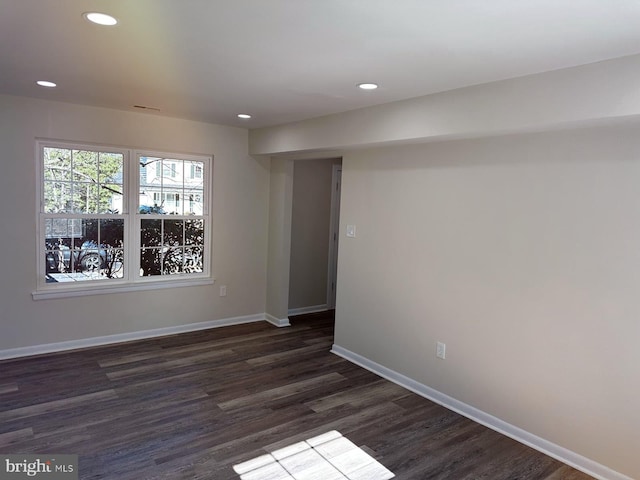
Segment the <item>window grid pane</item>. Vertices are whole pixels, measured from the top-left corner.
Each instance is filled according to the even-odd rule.
[[[196,273],[204,273],[204,243],[205,225],[204,220],[166,218],[158,219],[151,219],[141,218],[140,277]]]
[[[173,159],[166,159],[142,156],[140,160],[139,179],[140,191],[138,197],[139,204],[138,211],[142,214],[153,214],[192,215],[199,216],[204,214],[204,186],[203,182],[204,174],[204,162]]]
[[[116,218],[45,218],[45,277],[47,283],[76,282],[124,278],[124,219]]]
[[[44,147],[44,183],[43,188],[45,213],[79,213],[88,214],[122,212],[122,195],[124,155],[120,153],[103,153],[95,151],[65,149],[49,147]],[[106,181],[113,185],[103,185]]]

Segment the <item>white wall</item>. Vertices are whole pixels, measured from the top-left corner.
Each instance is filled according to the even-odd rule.
[[[247,130],[137,113],[6,96],[0,96],[0,223],[2,227],[0,265],[0,350],[152,329],[261,313],[265,310],[267,232],[269,177],[269,160],[256,160],[247,154]],[[216,285],[141,292],[34,301],[31,296],[36,286],[36,137],[127,146],[178,152],[214,155],[213,208],[213,271]],[[227,297],[219,297],[216,292],[220,283],[228,286]]]
[[[356,224],[357,238],[341,238],[336,323],[336,344],[534,434],[634,478],[640,478],[639,440],[640,424],[640,295],[640,138],[638,125],[374,149],[344,153],[341,225]],[[447,360],[435,359],[436,340],[447,343]]]
[[[332,174],[333,166],[340,160],[324,159],[295,161],[294,168],[292,210],[290,275],[289,290],[289,310],[327,305],[327,288],[330,223],[331,214]]]

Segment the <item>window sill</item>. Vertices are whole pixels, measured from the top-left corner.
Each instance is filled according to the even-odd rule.
[[[60,288],[56,289],[43,289],[32,292],[32,296],[33,300],[42,300],[93,295],[123,293],[185,287],[189,287],[209,285],[214,285],[215,278],[199,278],[197,279],[185,279],[172,281],[154,282],[129,283],[125,285],[93,286],[89,286],[82,288],[64,289]]]

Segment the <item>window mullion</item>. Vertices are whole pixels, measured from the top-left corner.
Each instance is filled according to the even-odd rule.
[[[129,178],[127,191],[128,221],[127,241],[126,245],[127,249],[126,255],[128,259],[127,280],[133,282],[138,278],[139,266],[140,223],[139,220],[138,203],[140,188],[140,159],[138,155],[130,151],[128,155],[129,159],[129,167],[127,170]]]

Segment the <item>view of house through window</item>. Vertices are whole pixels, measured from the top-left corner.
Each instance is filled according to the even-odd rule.
[[[139,212],[149,218],[140,219],[140,274],[144,276],[169,275],[180,273],[201,273],[203,269],[205,227],[203,198],[204,194],[203,178],[192,174],[196,171],[203,172],[204,162],[161,158],[140,155],[139,160]]]
[[[93,281],[131,282],[180,276],[208,275],[206,250],[209,226],[206,187],[210,158],[189,156],[174,158],[143,154],[127,150],[80,147],[43,143],[40,147],[42,168],[40,228],[42,250],[41,275],[47,285]]]

